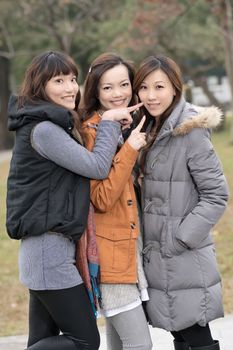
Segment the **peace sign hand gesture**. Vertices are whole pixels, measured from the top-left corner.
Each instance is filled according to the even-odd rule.
[[[144,115],[143,117],[138,125],[131,133],[127,140],[131,147],[135,149],[136,150],[138,150],[146,145],[146,133],[141,131],[142,128],[146,118]]]

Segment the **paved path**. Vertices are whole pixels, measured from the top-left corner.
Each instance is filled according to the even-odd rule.
[[[225,318],[214,321],[210,324],[212,332],[214,338],[220,340],[220,346],[221,350],[233,350],[233,315],[227,315]],[[154,346],[153,345],[153,350],[173,350],[172,341],[171,335],[167,332],[159,329],[150,328]],[[25,349],[25,346],[27,337],[24,335],[20,336],[4,337],[0,338],[0,350],[21,350]],[[104,327],[100,327],[101,341],[101,345],[100,350],[107,350],[105,339]]]

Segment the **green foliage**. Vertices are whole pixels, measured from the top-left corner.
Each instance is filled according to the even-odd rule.
[[[81,71],[85,72],[91,60],[100,53],[107,50],[109,44],[120,31],[121,24],[117,18],[121,12],[121,8],[125,6],[125,1],[121,0],[97,0],[93,1],[85,0],[81,1],[71,0],[13,0],[9,1],[2,1],[0,5],[0,11],[4,14],[3,18],[8,40],[12,48],[11,52],[12,72],[16,87],[21,81],[27,65],[35,55],[42,51],[49,50],[60,50],[65,51],[70,54],[78,61]],[[6,40],[3,32],[0,40]],[[9,47],[5,46],[6,52],[9,51]]]
[[[2,19],[8,34],[8,44],[4,35],[0,35],[0,42],[9,52],[9,42],[12,48],[12,70],[16,83],[22,80],[23,73],[28,63],[34,55],[41,51],[52,49],[64,50],[72,55],[77,61],[84,75],[90,63],[97,55],[104,51],[117,51],[125,56],[134,59],[137,63],[146,56],[157,52],[169,54],[191,70],[200,64],[208,68],[216,67],[224,63],[222,40],[219,40],[219,33],[216,22],[210,10],[208,1],[177,0],[172,2],[159,0],[154,1],[144,0],[110,0],[81,1],[69,0],[13,0],[9,1],[3,0],[0,4],[0,8]]]
[[[14,93],[23,78],[25,69],[34,55],[46,50],[63,50],[72,55],[79,66],[80,72],[79,83],[82,84],[91,61],[98,55],[105,51],[114,51],[138,63],[147,56],[159,53],[169,55],[180,65],[186,80],[190,79],[200,85],[200,77],[205,79],[209,75],[215,74],[220,76],[225,74],[225,65],[227,61],[226,49],[219,26],[219,22],[213,12],[211,7],[214,0],[123,0],[10,0],[0,0],[0,50],[2,55],[7,55],[11,61],[11,88]]]
[[[129,55],[134,58],[137,62],[149,54],[161,53],[170,55],[183,66],[186,63],[191,71],[197,65],[207,64],[215,67],[224,62],[222,41],[219,38],[219,32],[216,24],[208,5],[205,1],[184,1],[180,0],[168,3],[161,1],[147,1],[143,0],[136,3],[131,3],[131,12],[134,13],[134,18],[128,31],[121,33],[121,40],[125,45],[119,45],[119,49],[123,49]]]

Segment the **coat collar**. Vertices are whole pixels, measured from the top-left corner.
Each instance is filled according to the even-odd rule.
[[[206,129],[215,128],[221,123],[223,115],[222,111],[218,108],[214,106],[208,107],[200,107],[192,105],[196,112],[196,115],[192,115],[191,117],[186,118],[178,125],[176,127],[173,131],[173,135],[184,135],[190,132],[192,129],[197,128],[202,128]]]
[[[12,94],[8,103],[8,129],[11,131],[15,131],[20,128],[30,123],[38,123],[44,121],[50,121],[58,125],[63,128],[66,132],[70,134],[74,127],[74,119],[71,111],[65,108],[54,103],[46,102],[48,101],[39,100],[34,103],[25,102],[24,106],[18,109],[18,96]]]
[[[83,122],[83,128],[87,127],[88,128],[92,128],[97,129],[98,127],[99,122],[100,124],[101,118],[97,112],[94,112],[94,113],[90,118]]]
[[[222,111],[218,108],[213,106],[209,107],[202,107],[196,106],[185,101],[183,96],[171,114],[165,122],[162,128],[157,137],[157,141],[169,135],[175,136],[188,134],[192,129],[197,128],[203,128],[208,129],[217,127],[221,122],[223,116]]]

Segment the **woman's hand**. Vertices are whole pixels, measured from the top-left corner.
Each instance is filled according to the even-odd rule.
[[[136,150],[138,150],[146,145],[146,133],[144,132],[140,132],[142,128],[146,118],[144,115],[143,117],[138,125],[131,133],[127,140],[131,147],[135,149]]]
[[[130,126],[133,120],[131,114],[129,114],[133,112],[139,108],[143,105],[143,103],[139,103],[133,106],[123,108],[113,109],[109,110],[104,112],[102,116],[102,120],[108,120],[115,121],[119,121],[123,126],[125,128]]]

